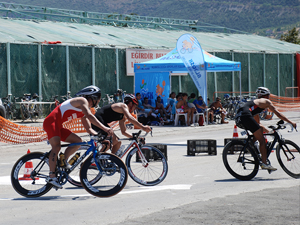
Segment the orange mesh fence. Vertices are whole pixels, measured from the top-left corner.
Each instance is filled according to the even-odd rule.
[[[280,111],[300,111],[300,97],[293,97],[295,98],[289,97],[281,97],[274,95],[271,94],[270,97],[270,99],[276,108]]]
[[[47,140],[47,135],[44,130],[40,127],[32,127],[20,125],[14,123],[1,117],[0,118],[0,141],[3,142],[14,144],[23,144],[35,142],[39,142]]]
[[[46,141],[47,139],[47,135],[45,131],[44,131],[42,127],[33,127],[21,125],[19,125],[8,120],[7,120],[0,116],[0,142],[3,142],[13,144],[24,144],[28,143]],[[87,132],[82,124],[80,119],[73,119],[75,120],[71,120],[64,123],[63,126],[64,127],[70,130],[75,133],[82,133]],[[109,123],[110,127],[115,130],[119,128],[119,122],[111,122],[113,123]],[[125,124],[130,123],[128,122],[130,121],[126,120]]]

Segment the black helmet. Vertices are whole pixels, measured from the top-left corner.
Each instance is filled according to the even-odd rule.
[[[126,94],[124,98],[124,103],[126,104],[130,104],[128,103],[132,102],[137,105],[138,105],[138,102],[136,98],[133,94]]]
[[[270,90],[268,88],[264,87],[258,87],[257,91],[256,89],[256,94],[259,99],[261,96],[267,95],[270,95]]]
[[[85,98],[89,97],[93,99],[94,100],[99,100],[101,97],[101,92],[100,88],[99,88],[96,86],[90,85],[92,86],[88,86],[84,88],[76,94],[74,95],[76,96],[87,97]]]

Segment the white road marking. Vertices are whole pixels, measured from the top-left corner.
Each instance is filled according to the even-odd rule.
[[[149,187],[141,187],[137,190],[127,191],[121,191],[118,195],[130,194],[141,193],[158,191],[171,190],[189,190],[192,186],[192,184],[178,184],[176,185],[165,185]],[[10,176],[4,176],[0,177],[0,185],[11,185],[10,178]],[[88,194],[84,194],[82,195],[63,195],[59,197],[61,198],[65,198],[84,197],[93,197],[92,195]],[[0,201],[14,200],[16,198],[0,198]]]

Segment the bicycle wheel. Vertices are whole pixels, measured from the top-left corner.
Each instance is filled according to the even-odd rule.
[[[167,160],[160,150],[152,146],[148,146],[144,145],[141,150],[146,160],[144,163],[141,159],[140,154],[137,148],[133,148],[128,154],[126,158],[126,164],[128,171],[130,177],[136,182],[142,185],[147,186],[153,186],[158,184],[162,182],[165,178],[167,176],[168,168]]]
[[[71,173],[69,173],[68,180],[68,182],[75,186],[79,187],[83,187],[82,186],[80,179],[80,172],[83,162],[80,163],[80,164],[75,167]],[[98,170],[97,166],[94,163],[90,165],[90,169],[93,169]],[[86,151],[86,148],[83,149],[79,148],[76,152],[76,153],[81,150]],[[71,159],[75,154],[75,153],[68,158]],[[95,183],[98,180],[94,180]],[[92,182],[94,181],[89,181]]]
[[[231,175],[240,180],[250,180],[255,177],[258,172],[259,166],[259,161],[255,154],[254,154],[252,149],[249,147],[245,148],[245,144],[241,141],[232,141],[228,143],[224,146],[223,153],[223,162],[227,170]]]
[[[47,193],[52,187],[52,185],[46,182],[46,178],[50,171],[48,163],[48,157],[43,160],[44,153],[40,152],[33,152],[35,153],[30,153],[23,156],[16,162],[12,169],[11,176],[11,182],[14,189],[21,195],[27,197],[38,197],[43,195]]]
[[[282,146],[278,145],[277,144],[276,151],[276,155],[279,163],[283,170],[289,175],[294,178],[300,178],[300,149],[298,145],[293,142],[289,140],[285,140]]]
[[[21,104],[21,112],[22,118],[23,120],[27,120],[30,116],[29,112],[24,104]]]
[[[127,168],[121,159],[114,155],[109,153],[100,153],[96,158],[97,161],[102,168],[103,172],[101,172],[93,166],[94,160],[92,154],[83,164],[80,171],[80,177],[81,183],[85,190],[91,194],[97,197],[109,197],[115,195],[121,191],[125,186],[127,182],[128,176]]]

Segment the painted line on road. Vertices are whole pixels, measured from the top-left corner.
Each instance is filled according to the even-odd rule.
[[[139,190],[125,191],[124,190],[117,194],[120,195],[133,194],[151,192],[157,191],[174,190],[190,190],[190,189],[192,186],[192,184],[179,184],[175,185],[166,185],[147,187],[139,187]],[[89,194],[84,194],[82,195],[64,195],[54,198],[56,199],[61,198],[65,198],[84,197],[95,197]],[[5,177],[0,177],[0,185],[11,185],[10,180],[10,176],[3,176]],[[0,198],[0,201],[16,200],[20,200],[20,198]],[[47,196],[42,196],[45,197]]]

